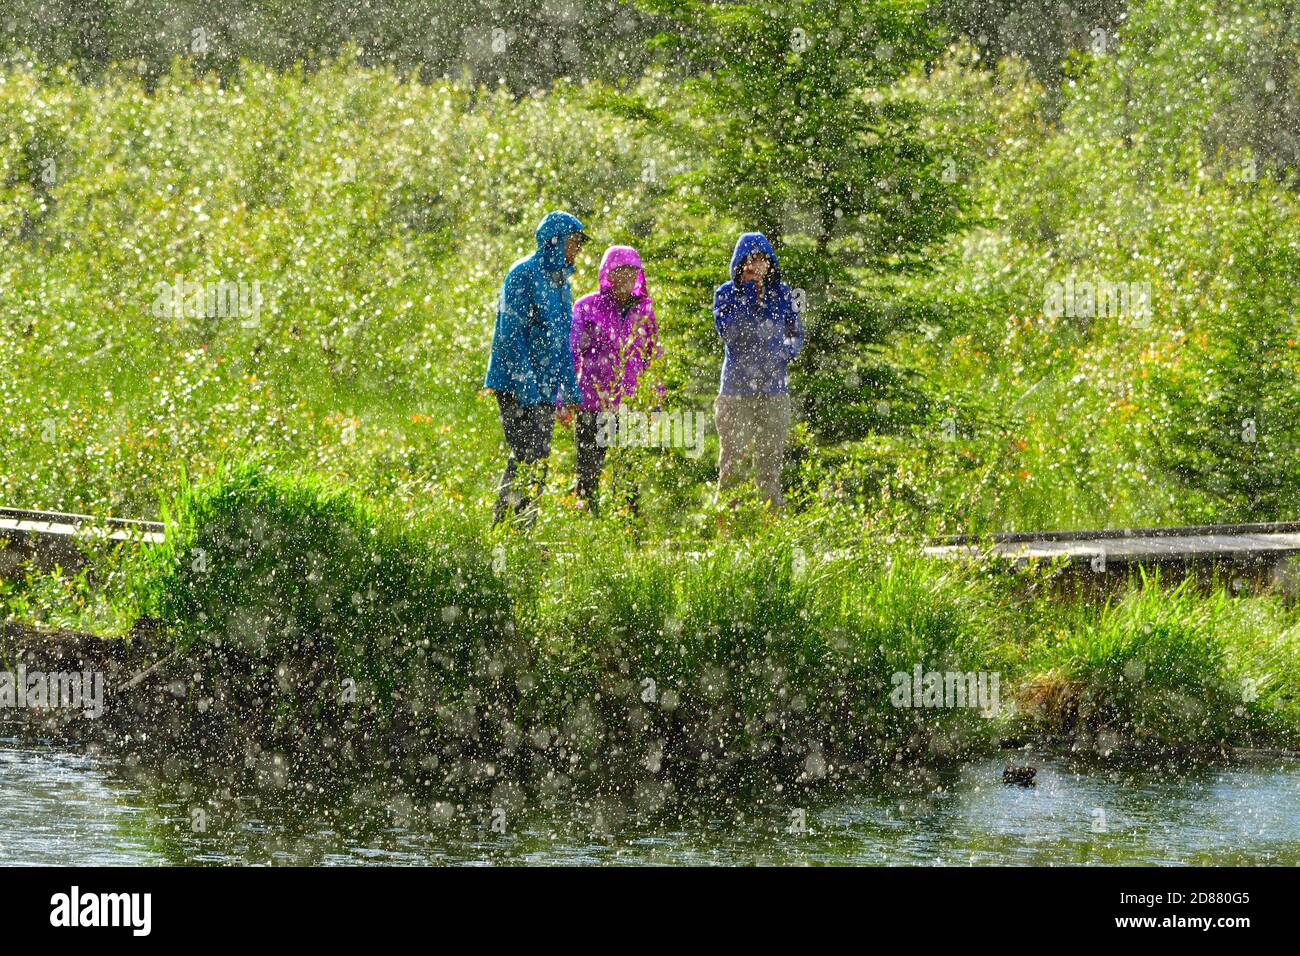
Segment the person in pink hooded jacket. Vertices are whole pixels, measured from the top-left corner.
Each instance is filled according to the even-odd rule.
[[[657,340],[657,323],[652,301],[648,293],[640,256],[633,247],[615,245],[606,250],[599,266],[598,291],[582,297],[574,304],[570,340],[582,401],[574,422],[578,477],[577,490],[590,512],[597,512],[597,491],[612,428],[610,417],[602,429],[601,416],[615,416],[622,401],[634,395],[639,377],[652,358],[662,353]]]

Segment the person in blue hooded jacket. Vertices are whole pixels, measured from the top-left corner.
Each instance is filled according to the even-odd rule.
[[[509,456],[498,490],[493,520],[500,522],[509,511],[524,512],[543,490],[557,407],[579,405],[582,400],[570,344],[573,300],[569,282],[578,250],[589,239],[580,220],[566,212],[549,212],[536,229],[536,252],[515,262],[506,275],[499,300],[491,350],[484,386],[495,393]],[[521,464],[530,473],[519,482],[525,488],[522,492],[515,486]]]
[[[795,293],[783,280],[778,259],[768,239],[759,231],[741,234],[729,263],[731,279],[716,289],[713,309],[715,329],[725,344],[719,394],[714,403],[715,423],[720,439],[719,472],[719,495],[745,478],[750,470],[761,494],[776,507],[782,506],[781,466],[791,413],[786,368],[803,347],[804,330]]]

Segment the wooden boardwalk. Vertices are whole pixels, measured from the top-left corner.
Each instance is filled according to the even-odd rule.
[[[1000,533],[982,536],[963,535],[937,540],[924,547],[924,553],[946,560],[994,559],[1014,566],[1058,562],[1071,572],[1086,575],[1143,567],[1230,567],[1258,576],[1260,571],[1274,573],[1300,551],[1300,521],[1287,522],[1179,527]],[[160,522],[0,507],[0,556],[0,576],[29,559],[39,567],[75,567],[85,560],[81,541],[160,543],[166,531]]]
[[[82,542],[161,543],[164,539],[164,527],[161,523],[117,518],[100,518],[86,515],[0,507],[0,558],[0,577],[8,576],[26,561],[47,571],[57,565],[66,569],[76,569],[85,563],[86,557]]]
[[[1261,572],[1279,572],[1293,555],[1300,554],[1300,522],[1266,523],[1077,531],[1002,533],[983,537],[955,536],[925,547],[926,553],[939,558],[954,559],[991,558],[1019,566],[1056,561],[1079,573],[1104,573],[1115,570],[1177,566],[1184,569],[1214,567],[1237,569],[1257,576]]]

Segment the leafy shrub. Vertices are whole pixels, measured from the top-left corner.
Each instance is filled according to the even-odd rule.
[[[1272,608],[1232,601],[1222,587],[1207,597],[1199,595],[1189,580],[1171,590],[1152,577],[1094,614],[1074,613],[1058,639],[1045,641],[1033,653],[1037,673],[1026,682],[1022,696],[1029,705],[1028,716],[1056,732],[1075,735],[1109,734],[1113,744],[1129,742],[1202,746],[1238,745],[1293,737],[1297,730],[1294,686],[1296,659],[1286,648],[1294,643],[1285,615]]]
[[[142,610],[158,618],[183,649],[196,645],[220,649],[235,670],[290,672],[299,695],[327,694],[346,681],[377,709],[390,713],[395,700],[432,702],[445,695],[460,695],[481,675],[489,657],[502,655],[511,629],[510,603],[473,526],[448,514],[427,523],[416,532],[384,520],[344,492],[307,478],[282,476],[250,464],[238,464],[201,486],[184,485],[170,516],[167,543],[147,553],[142,574]]]

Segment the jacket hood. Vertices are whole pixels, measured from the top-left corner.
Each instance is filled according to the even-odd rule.
[[[570,234],[583,230],[583,224],[574,216],[565,212],[551,211],[543,218],[537,228],[535,234],[537,249],[536,255],[541,266],[546,272],[562,272],[567,276],[573,273],[573,267],[566,264],[564,256],[565,241]]]
[[[599,268],[598,288],[601,293],[608,293],[612,291],[612,281],[610,273],[614,268],[631,266],[636,268],[637,276],[632,291],[633,298],[642,298],[648,294],[641,259],[637,250],[629,246],[614,245],[608,248],[603,255]]]
[[[779,261],[767,237],[762,232],[749,232],[741,234],[734,249],[730,264],[729,274],[733,281],[737,279],[739,271],[744,260],[748,255],[754,252],[763,252],[771,261],[771,268],[769,277],[779,284],[781,277]]]

